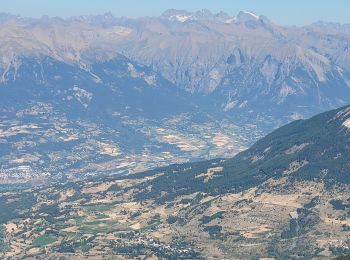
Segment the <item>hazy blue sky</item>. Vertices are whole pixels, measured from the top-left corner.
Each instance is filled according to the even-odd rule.
[[[214,12],[217,12],[222,10],[232,15],[237,14],[239,10],[252,11],[258,14],[263,14],[267,16],[272,20],[279,24],[298,25],[308,24],[312,22],[320,20],[346,23],[350,23],[350,0],[122,0],[20,0],[0,0],[0,12],[8,12],[24,16],[39,17],[45,14],[52,16],[60,16],[65,17],[70,16],[92,14],[101,14],[106,12],[110,12],[116,16],[140,17],[141,16],[156,16],[160,14],[165,10],[171,8],[193,11],[206,8]]]

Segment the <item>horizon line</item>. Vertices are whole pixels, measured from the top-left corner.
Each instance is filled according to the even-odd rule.
[[[58,18],[64,20],[68,20],[73,18],[86,17],[93,17],[110,15],[114,18],[118,19],[125,18],[133,20],[141,19],[154,18],[161,18],[163,14],[169,11],[179,11],[186,12],[192,14],[197,13],[201,11],[209,11],[213,15],[217,15],[221,13],[228,15],[233,18],[237,16],[240,12],[247,12],[252,13],[260,17],[266,17],[275,24],[279,26],[290,27],[302,27],[311,25],[317,23],[323,23],[341,25],[350,25],[350,23],[334,21],[330,21],[319,19],[312,22],[301,25],[293,24],[281,24],[272,20],[267,16],[263,14],[259,14],[254,11],[240,10],[235,16],[229,13],[222,10],[217,12],[214,12],[206,8],[195,10],[197,11],[189,11],[185,9],[170,8],[166,9],[157,15],[147,15],[131,16],[125,15],[119,16],[121,15],[115,15],[111,10],[99,13],[93,14],[78,14],[65,16],[57,15],[43,14],[39,16],[33,16],[27,15],[17,14],[10,12],[0,12],[0,16],[5,15],[13,16],[17,18],[39,20],[45,18],[53,19],[54,18]]]

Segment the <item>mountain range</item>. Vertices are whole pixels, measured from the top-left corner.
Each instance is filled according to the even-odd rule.
[[[205,93],[216,97],[216,102],[222,111],[236,113],[244,108],[257,113],[262,110],[269,114],[287,117],[308,116],[324,110],[347,104],[350,98],[349,89],[349,68],[350,54],[349,45],[350,39],[349,26],[322,22],[302,27],[277,26],[266,17],[249,12],[241,12],[234,18],[224,13],[212,14],[207,9],[193,13],[177,10],[168,10],[159,17],[149,17],[136,19],[116,18],[111,15],[73,17],[65,19],[44,17],[40,19],[28,19],[2,14],[2,28],[0,34],[3,40],[0,50],[2,54],[2,81],[6,81],[8,68],[19,66],[18,56],[46,56],[82,67],[89,71],[91,65],[99,61],[109,60],[121,54],[136,62],[149,66],[178,87],[193,93]]]
[[[220,157],[229,157],[247,148],[257,140],[277,127],[294,120],[309,117],[326,110],[343,106],[350,102],[349,64],[350,60],[350,40],[349,25],[319,22],[303,27],[277,25],[264,16],[242,11],[235,17],[222,12],[214,14],[207,10],[192,12],[177,10],[168,10],[158,17],[132,18],[117,18],[109,13],[96,16],[82,16],[63,19],[58,17],[25,18],[9,14],[0,14],[0,118],[0,141],[1,183],[39,183],[63,178],[74,179],[92,175],[135,172],[175,163]]]

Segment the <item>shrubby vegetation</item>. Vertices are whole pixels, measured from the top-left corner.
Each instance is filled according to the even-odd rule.
[[[293,218],[290,220],[289,227],[288,229],[282,232],[281,237],[282,239],[291,238],[304,234],[310,230],[314,226],[319,222],[319,216],[312,211],[304,208],[298,208],[297,211],[298,216],[297,218]]]
[[[204,227],[204,231],[208,232],[208,233],[210,237],[210,238],[214,239],[218,239],[222,237],[222,232],[221,234],[222,228],[220,225],[211,225],[213,226],[208,226]]]
[[[6,239],[6,235],[5,230],[3,226],[4,225],[0,225],[0,252],[3,252],[8,250],[9,249]]]
[[[350,204],[344,204],[344,203],[342,200],[338,199],[333,199],[335,200],[331,200],[330,203],[332,205],[335,210],[344,210],[348,208],[350,208]]]
[[[223,217],[224,211],[221,211],[217,212],[214,214],[210,216],[206,216],[206,215],[201,218],[200,221],[203,223],[201,224],[206,224],[210,222],[215,219],[223,219]]]
[[[34,240],[32,245],[36,247],[39,247],[54,243],[57,240],[56,236],[52,235],[50,235],[44,234],[46,235],[43,235],[39,237]]]
[[[0,224],[6,222],[11,219],[17,218],[21,216],[26,216],[26,214],[20,213],[19,212],[29,209],[30,207],[36,203],[36,200],[35,195],[29,192],[18,192],[18,194],[14,196],[16,197],[11,196],[11,200],[9,202],[7,195],[3,194],[0,194],[0,210],[0,220]],[[5,209],[7,210],[2,210]]]

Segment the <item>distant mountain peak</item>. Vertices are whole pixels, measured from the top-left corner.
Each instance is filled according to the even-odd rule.
[[[213,14],[210,10],[206,9],[202,9],[200,10],[199,10],[195,13],[198,14],[209,15],[213,15]]]
[[[260,19],[260,17],[256,14],[254,12],[246,11],[240,11],[237,16],[237,22],[243,22],[252,21],[256,21]]]
[[[172,9],[167,9],[161,16],[161,18],[167,19],[172,21],[176,21],[183,22],[185,21],[192,16],[192,13],[189,12],[184,10]]]
[[[190,12],[183,10],[171,9],[167,9],[161,16],[161,18],[167,19],[171,21],[184,22],[188,20],[212,21],[225,22],[228,20],[233,20],[234,17],[229,16],[228,14],[222,11],[216,14],[213,14],[210,10],[206,9],[202,9],[195,12]]]

